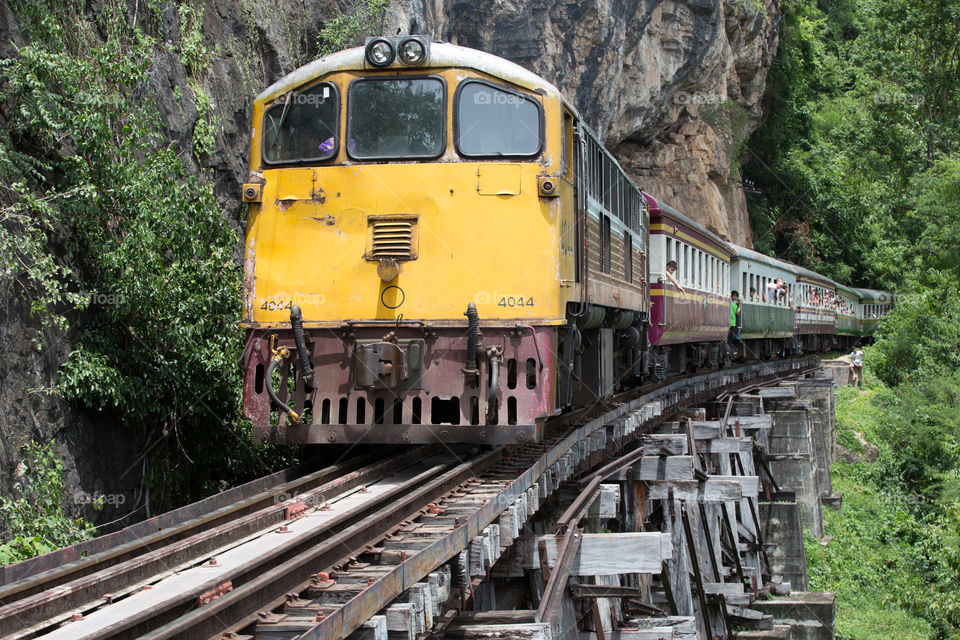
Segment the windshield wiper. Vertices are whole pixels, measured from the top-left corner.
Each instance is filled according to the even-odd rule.
[[[290,106],[293,101],[294,91],[287,92],[283,110],[280,117],[273,140],[267,147],[269,149],[273,147],[278,142],[282,128],[289,111]]]

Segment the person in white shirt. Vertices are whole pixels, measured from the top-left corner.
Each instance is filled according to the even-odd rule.
[[[852,384],[855,382],[860,389],[863,385],[863,376],[862,372],[863,366],[863,359],[864,351],[857,345],[851,353],[851,367],[853,379]]]

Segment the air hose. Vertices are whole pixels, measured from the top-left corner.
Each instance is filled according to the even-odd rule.
[[[268,394],[272,403],[277,406],[280,410],[286,413],[288,418],[292,423],[296,423],[300,421],[300,415],[293,410],[279,399],[273,388],[273,382],[272,375],[276,368],[283,360],[289,356],[289,350],[285,347],[273,348],[273,356],[267,369],[266,374],[266,386]],[[271,344],[272,346],[274,336],[271,336]]]
[[[475,379],[479,376],[479,371],[477,367],[477,356],[478,328],[479,322],[475,302],[470,302],[464,315],[468,318],[468,334],[466,364],[462,370],[465,375]]]
[[[302,322],[302,311],[298,305],[291,305],[290,319],[301,368],[301,375],[306,385],[313,386],[313,381],[314,371],[310,363],[310,356],[307,350],[304,338]]]

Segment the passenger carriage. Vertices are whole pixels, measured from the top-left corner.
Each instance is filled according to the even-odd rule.
[[[858,311],[857,316],[860,334],[863,338],[872,339],[880,320],[894,306],[894,296],[891,292],[861,288],[855,290],[859,298]]]
[[[794,265],[736,245],[730,245],[734,253],[731,266],[733,276],[731,286],[740,293],[741,305],[739,339],[746,347],[747,354],[758,357],[770,357],[790,354],[795,351],[796,315],[794,309],[794,300],[796,295],[798,268]],[[782,280],[782,287],[770,286],[776,285],[778,280]]]
[[[800,308],[796,328],[810,350],[832,341],[834,315],[813,293],[836,288],[828,278],[733,247],[674,209],[638,189],[557,88],[524,68],[489,54],[416,36],[372,37],[366,45],[316,60],[279,80],[254,100],[249,178],[241,190],[248,207],[242,324],[246,331],[243,413],[252,421],[255,443],[466,442],[497,444],[540,439],[546,419],[568,408],[589,406],[644,380],[724,363],[731,295],[744,274],[731,275],[731,256],[738,252],[761,290],[779,272]],[[767,302],[745,300],[745,339],[789,341],[789,309],[781,296]],[[871,333],[885,301],[872,291],[860,306],[860,328]],[[682,292],[665,278],[667,260],[676,260]]]
[[[668,371],[680,371],[702,366],[717,367],[724,359],[724,345],[730,325],[730,246],[720,238],[671,207],[644,192],[650,213],[650,287],[651,309],[649,335],[652,356],[658,375]],[[677,263],[676,277],[683,291],[674,286],[666,276],[666,264],[671,260]]]
[[[808,352],[822,351],[834,345],[835,312],[832,306],[832,300],[836,292],[836,283],[820,274],[798,266],[797,282],[798,294],[795,298],[797,308],[797,333],[803,349]]]
[[[861,335],[861,330],[858,316],[859,296],[856,290],[841,284],[836,284],[835,320],[835,333],[842,348],[848,348],[858,341]]]

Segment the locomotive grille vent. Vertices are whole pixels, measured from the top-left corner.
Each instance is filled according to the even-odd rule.
[[[369,242],[365,258],[372,261],[388,259],[399,260],[416,260],[418,255],[418,233],[417,216],[407,215],[387,215],[383,216],[369,216],[368,223],[370,230]]]

